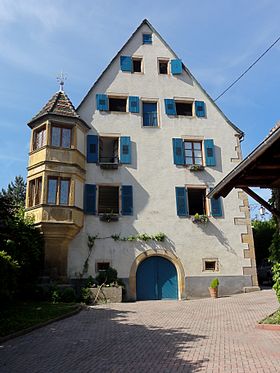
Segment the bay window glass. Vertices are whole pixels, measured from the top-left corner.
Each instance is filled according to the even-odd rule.
[[[48,181],[48,198],[47,200],[49,204],[56,204],[57,188],[58,181],[57,178],[49,178]]]
[[[33,145],[33,150],[39,149],[40,148],[46,145],[46,128],[45,126],[39,129],[34,132]]]
[[[71,146],[71,129],[69,128],[60,127],[56,126],[52,126],[51,137],[51,145],[53,146],[66,148],[70,148]]]
[[[69,179],[61,179],[60,182],[60,202],[58,202],[62,205],[68,205],[69,199],[69,188],[70,182],[69,184]]]
[[[48,180],[48,195],[47,202],[48,204],[67,205],[69,204],[70,182],[70,179],[60,178],[61,177],[54,178],[56,177],[50,177]]]

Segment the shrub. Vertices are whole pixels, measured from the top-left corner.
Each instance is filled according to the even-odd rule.
[[[18,272],[19,266],[17,261],[13,260],[11,256],[9,255],[4,251],[0,251],[0,297],[6,299],[4,298],[8,299],[12,298],[17,288],[17,282]]]
[[[76,297],[74,289],[71,287],[64,289],[61,295],[61,301],[67,303],[71,303],[76,301]]]
[[[61,301],[61,293],[59,289],[56,288],[52,290],[51,293],[51,300],[53,304],[55,304]]]
[[[275,290],[279,303],[280,301],[280,264],[278,261],[276,264],[275,262],[272,268],[273,275],[273,279],[274,283],[273,288]]]
[[[113,283],[117,283],[118,279],[118,275],[117,270],[111,267],[110,266],[107,270],[99,272],[100,273],[96,276],[96,280],[99,285],[101,285],[104,283],[107,285],[109,285]]]
[[[90,304],[91,302],[91,293],[90,288],[83,288],[81,289],[82,297],[82,301],[86,304]]]
[[[214,278],[211,282],[210,284],[210,288],[217,288],[219,286],[219,282],[218,278]]]

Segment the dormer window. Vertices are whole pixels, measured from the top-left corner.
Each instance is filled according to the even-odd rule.
[[[71,148],[71,128],[55,126],[52,126],[51,131],[51,146],[66,148]]]

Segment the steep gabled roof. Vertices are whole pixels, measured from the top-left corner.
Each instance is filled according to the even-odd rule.
[[[173,50],[157,31],[150,23],[146,18],[142,22],[127,41],[119,51],[114,57],[89,90],[79,105],[78,104],[77,111],[85,100],[97,84],[102,78],[103,76],[115,60],[120,56],[122,52],[128,44],[133,38],[134,36],[143,25],[147,25],[153,33],[157,35],[162,42],[174,55],[178,60],[179,58]],[[183,68],[187,73],[191,77],[212,103],[223,117],[228,124],[238,133],[240,138],[244,137],[244,132],[240,130],[237,126],[232,123],[217,105],[192,74],[183,63]]]
[[[55,93],[52,97],[46,104],[38,113],[37,115],[32,118],[28,124],[30,127],[32,123],[46,115],[52,115],[68,117],[77,119],[81,120],[80,116],[79,115],[76,111],[71,101],[64,91],[60,91],[56,93]],[[84,120],[82,122],[85,124]],[[88,125],[85,126],[89,127]]]

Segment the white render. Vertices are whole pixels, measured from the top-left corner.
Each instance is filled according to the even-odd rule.
[[[72,278],[78,278],[88,253],[87,236],[98,234],[100,238],[118,234],[126,236],[142,233],[154,234],[158,232],[166,233],[168,240],[163,243],[115,242],[112,238],[96,240],[89,264],[89,275],[96,276],[96,262],[109,261],[112,267],[117,269],[119,277],[128,279],[133,262],[140,253],[151,248],[162,247],[174,253],[182,263],[186,278],[210,276],[243,276],[243,267],[251,267],[251,258],[244,258],[244,250],[248,245],[241,242],[241,233],[247,233],[247,225],[234,225],[234,218],[245,218],[245,214],[240,209],[243,203],[235,189],[223,202],[224,217],[220,218],[210,217],[210,222],[202,227],[193,223],[191,218],[179,218],[176,213],[175,186],[206,186],[208,190],[215,185],[236,165],[238,132],[226,119],[201,88],[185,70],[180,76],[158,74],[158,58],[173,59],[177,57],[163,42],[158,34],[154,32],[152,45],[142,45],[142,34],[152,32],[145,22],[111,63],[78,108],[78,112],[84,121],[93,127],[88,133],[109,136],[130,136],[132,143],[132,164],[122,165],[116,170],[102,170],[97,164],[87,163],[86,183],[100,185],[133,185],[133,216],[120,216],[119,221],[108,223],[100,221],[98,216],[85,215],[84,227],[70,244],[68,260],[68,275]],[[173,162],[172,138],[195,139],[214,139],[217,163],[215,167],[207,167],[201,172],[191,172],[185,167],[177,167]],[[103,112],[96,110],[96,93],[104,93],[115,96],[140,96],[140,114],[130,113]],[[204,101],[206,106],[206,118],[177,116],[173,117],[165,115],[164,98],[175,98],[199,100]],[[159,128],[143,128],[142,123],[142,115],[141,100],[152,100],[158,101]],[[121,72],[120,67],[120,55],[131,55],[143,58],[143,73]],[[214,273],[203,271],[202,258],[217,258],[220,270]],[[81,208],[83,184],[76,181],[76,205]],[[79,150],[85,145],[80,132],[77,137]]]

